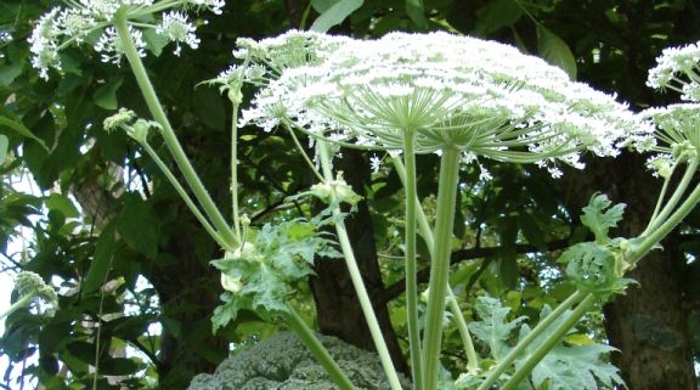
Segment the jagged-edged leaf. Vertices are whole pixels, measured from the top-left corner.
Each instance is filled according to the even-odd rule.
[[[481,320],[470,324],[469,329],[476,337],[487,345],[493,358],[497,360],[503,358],[511,348],[509,343],[513,331],[521,324],[525,317],[519,317],[511,321],[508,320],[508,315],[511,309],[502,305],[499,299],[488,297],[480,297],[478,302],[475,307],[476,312]]]
[[[612,203],[605,194],[595,194],[591,199],[586,207],[583,208],[583,214],[581,218],[582,223],[590,229],[595,234],[596,242],[605,243],[610,240],[608,235],[610,228],[615,227],[622,218],[626,204],[618,204],[610,207]]]

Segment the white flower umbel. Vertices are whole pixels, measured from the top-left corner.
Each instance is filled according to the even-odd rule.
[[[700,42],[680,47],[672,47],[663,50],[661,55],[657,59],[657,66],[651,69],[648,76],[647,85],[653,88],[663,90],[667,88],[675,91],[681,93],[681,99],[696,102],[700,102],[700,66],[698,65],[700,61]]]
[[[534,161],[553,169],[555,159],[580,168],[579,152],[586,148],[601,156],[614,156],[630,135],[648,134],[651,130],[635,118],[626,106],[584,84],[570,81],[564,72],[536,57],[525,55],[508,45],[440,32],[427,34],[392,33],[380,39],[366,41],[306,32],[291,32],[281,36],[260,41],[241,40],[235,56],[269,67],[268,85],[258,93],[251,109],[244,112],[242,124],[255,123],[269,129],[284,121],[290,121],[308,133],[334,141],[372,149],[402,150],[407,131],[415,136],[415,153],[429,153],[451,148],[498,160],[522,163]]]
[[[653,162],[660,158],[669,161],[686,162],[698,157],[700,150],[700,103],[682,103],[669,105],[665,107],[648,109],[638,114],[643,118],[653,121],[657,128],[655,135],[658,142],[650,146],[650,150],[658,153],[648,165],[653,168],[660,168],[659,163]]]
[[[563,71],[536,57],[525,55],[512,46],[442,32],[423,34],[392,33],[376,40],[358,40],[321,34],[292,31],[279,37],[259,41],[241,40],[234,55],[245,63],[265,66],[269,70],[261,79],[249,81],[262,87],[255,97],[251,108],[243,112],[241,125],[256,124],[268,131],[279,125],[300,130],[314,137],[350,147],[387,150],[392,156],[402,152],[405,163],[406,223],[406,311],[413,379],[417,390],[437,389],[444,310],[448,288],[450,259],[460,164],[476,161],[483,157],[512,163],[537,163],[547,168],[556,176],[560,174],[557,164],[563,163],[581,168],[580,153],[587,150],[601,156],[615,156],[621,147],[633,139],[650,137],[651,127],[610,96],[597,91],[584,84],[571,81]],[[428,304],[425,312],[423,330],[419,329],[417,302],[416,249],[417,192],[415,153],[438,153],[441,159],[435,227],[426,229],[435,240],[432,246]],[[390,378],[392,366],[385,362],[385,370]],[[319,153],[322,166],[329,165]],[[323,152],[325,142],[319,142],[319,149]]]
[[[51,68],[62,72],[60,51],[69,46],[81,46],[93,31],[101,31],[98,41],[88,42],[101,56],[102,61],[119,64],[123,53],[122,47],[113,25],[117,17],[127,20],[129,27],[129,32],[137,47],[141,56],[145,56],[146,43],[142,38],[144,29],[155,29],[158,34],[175,43],[174,53],[179,56],[183,42],[195,50],[201,41],[195,36],[196,27],[183,12],[172,11],[164,12],[172,9],[189,10],[209,10],[219,15],[224,5],[224,0],[170,0],[166,1],[144,0],[66,0],[67,7],[55,7],[40,18],[30,38],[32,56],[31,63],[39,72],[40,77],[47,79]]]
[[[193,49],[199,48],[200,39],[193,33],[196,31],[196,27],[190,22],[186,14],[179,12],[170,12],[163,15],[161,24],[156,28],[156,32],[160,35],[166,36],[170,41],[175,42],[176,46],[174,53],[175,55],[179,56],[181,52],[180,42],[185,43]]]

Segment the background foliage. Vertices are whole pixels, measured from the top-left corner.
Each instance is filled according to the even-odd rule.
[[[79,60],[85,53],[67,52],[65,77],[42,81],[29,64],[27,37],[34,22],[54,1],[3,0],[0,4],[0,133],[8,137],[10,151],[2,169],[2,175],[30,174],[44,193],[40,196],[19,193],[6,180],[0,189],[0,226],[4,273],[32,269],[61,288],[60,310],[50,321],[22,312],[9,317],[0,347],[19,369],[5,376],[7,388],[19,388],[17,372],[34,376],[48,389],[80,388],[97,382],[98,388],[143,388],[184,389],[194,373],[209,371],[228,354],[228,345],[266,336],[277,328],[248,312],[212,336],[210,317],[219,300],[218,272],[208,262],[222,256],[152,163],[121,133],[105,133],[101,121],[123,104],[146,116],[140,93],[126,68]],[[674,95],[656,95],[644,85],[647,71],[662,48],[699,40],[700,9],[695,1],[425,0],[331,1],[230,1],[222,16],[211,17],[198,29],[202,43],[197,51],[184,50],[180,60],[166,52],[145,61],[183,145],[215,198],[228,205],[228,111],[217,90],[196,84],[215,75],[229,64],[236,37],[265,37],[293,28],[333,23],[334,9],[351,13],[333,32],[373,37],[395,30],[422,31],[443,29],[511,43],[564,68],[569,74],[600,89],[616,93],[636,109],[676,100]],[[480,320],[474,298],[487,294],[499,298],[511,321],[522,316],[534,318],[543,306],[563,300],[570,286],[559,283],[560,270],[554,261],[562,248],[585,237],[578,215],[595,189],[629,204],[619,234],[636,231],[655,195],[656,182],[631,155],[612,161],[593,161],[584,172],[567,172],[563,181],[555,181],[537,168],[489,163],[494,180],[479,181],[479,170],[468,166],[462,173],[462,194],[456,220],[453,281],[468,320]],[[623,353],[614,357],[631,389],[694,388],[693,360],[700,358],[700,292],[696,282],[700,267],[693,257],[698,248],[696,215],[666,244],[667,250],[642,264],[633,275],[642,285],[604,308],[605,318],[591,316],[565,341],[572,345],[586,344],[590,338],[607,338]],[[285,134],[246,128],[240,133],[240,196],[255,225],[313,214],[313,204],[301,203],[283,208],[285,198],[309,187],[314,182]],[[396,260],[403,224],[393,216],[404,207],[397,174],[385,169],[376,175],[352,174],[348,179],[366,199],[357,222],[373,226],[377,275],[366,275],[375,282],[377,305],[386,305],[401,347],[406,324],[401,309],[402,263]],[[328,318],[355,325],[357,318],[350,307],[330,314],[319,296],[328,286],[316,281],[301,290],[318,301],[317,312],[307,301],[298,303],[309,320],[328,330]],[[430,209],[436,189],[436,157],[423,155],[418,185],[422,202]],[[447,329],[445,365],[454,370],[463,368],[456,329]],[[7,243],[21,225],[31,229],[34,237],[23,253],[9,253]],[[367,167],[368,155],[348,153],[349,166]],[[318,272],[321,278],[345,272],[334,265]],[[334,332],[361,346],[365,342],[339,328]],[[39,361],[25,366],[22,360],[36,353]],[[159,323],[161,332],[148,332]]]

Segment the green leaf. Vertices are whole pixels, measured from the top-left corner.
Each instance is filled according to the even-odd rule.
[[[573,81],[577,79],[577,67],[574,55],[568,45],[558,36],[549,30],[539,24],[537,27],[538,51],[541,57],[551,64],[559,67],[565,71]]]
[[[121,77],[111,80],[96,90],[93,96],[95,102],[98,106],[107,110],[116,110],[118,107],[117,92],[121,85],[123,81]]]
[[[343,22],[348,16],[361,7],[365,0],[339,0],[319,16],[314,22],[310,28],[311,31],[322,32],[327,32],[330,28]]]
[[[197,103],[194,108],[194,109],[198,116],[206,126],[212,129],[221,131],[225,125],[226,117],[226,110],[223,101],[218,93],[214,90],[210,88],[199,88],[195,90],[193,98]]]
[[[622,218],[626,204],[620,204],[610,207],[612,203],[604,194],[594,194],[587,206],[583,208],[583,214],[581,218],[582,223],[590,229],[595,235],[596,242],[603,244],[609,242],[609,229],[617,226],[617,224]]]
[[[489,35],[503,27],[511,26],[517,22],[523,14],[523,9],[513,0],[493,0],[477,10],[476,13],[478,18],[476,23],[475,34],[479,36],[485,36]]]
[[[154,258],[157,254],[159,224],[159,220],[153,213],[148,204],[137,193],[129,193],[125,195],[126,199],[124,208],[118,220],[117,227],[120,234],[128,246],[140,253],[144,254],[150,258]]]
[[[232,253],[229,257],[210,262],[226,276],[233,280],[240,282],[240,287],[232,293],[232,300],[224,293],[225,304],[215,311],[213,322],[215,330],[236,318],[239,310],[246,309],[254,311],[265,319],[277,313],[288,311],[288,298],[294,293],[297,282],[313,274],[312,265],[316,256],[334,258],[340,254],[331,246],[332,242],[314,229],[311,223],[299,220],[293,220],[276,225],[266,224],[258,232],[249,232],[249,236],[255,236],[242,249]]]
[[[107,225],[101,233],[97,241],[94,255],[89,269],[82,283],[82,294],[88,294],[98,290],[106,281],[107,277],[112,266],[114,256],[117,251],[117,247],[114,234],[116,225],[112,223]]]
[[[615,367],[607,360],[606,355],[616,349],[605,344],[591,343],[580,345],[567,346],[560,340],[556,346],[538,363],[530,374],[533,383],[536,389],[561,390],[592,390],[611,388],[624,384]],[[516,360],[515,365],[519,365],[539,348],[545,341],[567,318],[571,313],[570,309],[556,320],[538,337],[527,348],[521,359]],[[524,339],[530,332],[530,328],[524,324],[519,330],[519,340]],[[541,311],[540,318],[548,316],[552,310],[546,304]]]
[[[48,209],[53,211],[57,211],[61,213],[64,217],[69,218],[77,218],[80,214],[77,208],[69,198],[65,195],[58,193],[53,193],[45,199],[45,204]]]
[[[6,127],[12,130],[20,135],[24,137],[29,138],[37,142],[46,152],[50,152],[44,141],[36,136],[26,127],[18,120],[13,120],[7,117],[3,116],[0,119],[0,127]]]
[[[428,21],[425,15],[425,11],[424,6],[422,0],[405,0],[405,4],[406,12],[409,17],[414,24],[420,29],[425,29],[428,25]]]
[[[475,307],[475,309],[481,321],[474,322],[469,325],[469,329],[475,336],[489,347],[490,354],[495,360],[499,360],[507,355],[511,348],[509,342],[511,339],[511,334],[526,317],[520,317],[508,322],[508,316],[510,308],[502,306],[500,300],[489,297],[480,297]]]
[[[0,86],[6,87],[10,85],[22,72],[23,68],[23,63],[17,62],[0,68]]]

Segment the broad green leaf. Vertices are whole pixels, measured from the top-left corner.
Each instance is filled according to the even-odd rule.
[[[618,204],[611,207],[612,202],[608,199],[606,195],[599,194],[595,194],[591,199],[586,207],[583,208],[583,214],[581,218],[582,223],[590,229],[595,235],[596,242],[603,244],[609,242],[609,229],[617,226],[617,224],[622,218],[626,204]]]
[[[126,195],[126,202],[124,208],[118,220],[117,228],[120,234],[128,246],[140,253],[152,258],[156,256],[157,252],[159,225],[159,221],[145,201],[137,194],[131,192]]]
[[[425,29],[428,25],[428,21],[425,15],[425,11],[424,6],[422,0],[405,0],[406,13],[419,29]]]
[[[23,64],[19,62],[15,63],[0,68],[0,85],[5,87],[10,85],[22,72],[23,68]]]
[[[339,0],[319,16],[314,22],[310,28],[311,31],[322,32],[327,32],[330,28],[343,22],[348,16],[361,7],[365,0]]]
[[[156,33],[155,29],[143,29],[143,38],[147,45],[148,50],[152,53],[157,57],[161,55],[164,48],[169,42],[168,37]]]
[[[123,81],[121,77],[109,81],[96,90],[93,96],[95,102],[98,106],[107,110],[116,110],[118,107],[117,92]]]
[[[314,10],[320,14],[322,14],[332,7],[337,1],[338,0],[311,0],[311,4]]]
[[[98,290],[106,281],[116,252],[118,248],[115,242],[115,224],[109,224],[101,233],[97,241],[96,246],[95,253],[89,269],[82,283],[82,294],[88,294]]]
[[[538,51],[541,57],[551,64],[564,70],[572,80],[576,80],[577,76],[577,67],[574,55],[569,47],[559,36],[539,24],[537,27]]]
[[[476,11],[477,19],[475,30],[475,34],[481,36],[485,36],[489,35],[503,27],[511,26],[517,22],[523,14],[523,9],[513,0],[492,0]]]
[[[70,199],[65,195],[58,193],[53,193],[45,199],[46,207],[51,210],[59,211],[65,217],[70,218],[74,218],[79,216],[79,211]]]
[[[49,152],[49,149],[46,145],[43,140],[42,140],[36,136],[26,127],[18,120],[13,120],[7,117],[3,116],[0,119],[0,127],[6,127],[12,130],[20,135],[24,137],[29,138],[35,141],[47,152]]]

